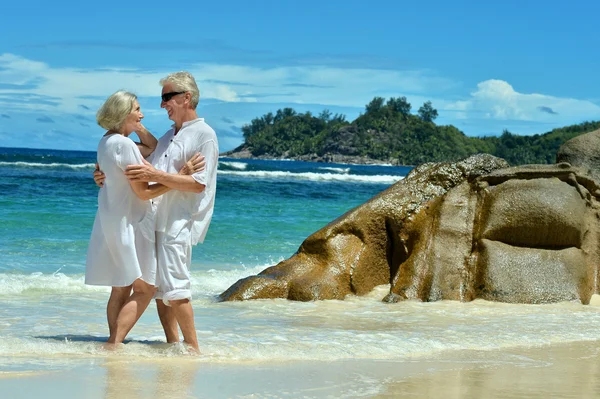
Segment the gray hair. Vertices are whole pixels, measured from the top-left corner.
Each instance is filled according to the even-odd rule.
[[[191,93],[191,104],[194,109],[196,108],[199,102],[200,93],[198,87],[194,78],[189,72],[185,71],[178,72],[172,73],[165,77],[160,80],[160,85],[163,86],[168,83],[172,84],[175,90],[189,92]]]
[[[131,112],[133,110],[134,102],[138,99],[135,94],[122,90],[114,93],[107,99],[97,112],[96,117],[97,123],[102,127],[108,130],[113,130],[118,131],[121,127],[126,118]]]

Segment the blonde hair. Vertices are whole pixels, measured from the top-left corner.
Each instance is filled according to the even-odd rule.
[[[181,91],[190,92],[191,96],[191,104],[194,109],[196,108],[199,102],[200,93],[198,87],[194,78],[189,72],[185,71],[178,72],[172,73],[165,77],[160,80],[160,85],[163,86],[168,83],[172,84],[175,90]]]
[[[135,94],[122,90],[114,93],[107,99],[97,112],[96,119],[98,124],[105,129],[110,130],[119,130],[126,118],[131,112],[133,110],[134,102],[138,99]]]

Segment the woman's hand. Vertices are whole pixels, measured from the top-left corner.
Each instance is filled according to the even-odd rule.
[[[191,175],[195,173],[203,171],[205,168],[205,157],[199,153],[196,153],[189,159],[181,169],[178,174],[183,175]]]
[[[157,144],[157,140],[145,127],[140,121],[138,127],[135,131],[139,138],[141,142],[140,143],[136,143],[141,153],[144,158],[148,158],[152,154],[156,148]]]

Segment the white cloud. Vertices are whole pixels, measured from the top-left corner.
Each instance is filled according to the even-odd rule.
[[[328,106],[363,107],[375,96],[407,96],[416,111],[422,102],[430,100],[440,110],[454,111],[452,119],[482,118],[496,120],[514,120],[547,122],[600,117],[600,107],[590,101],[556,97],[533,93],[518,93],[508,82],[493,79],[480,82],[467,99],[452,101],[444,99],[444,94],[457,90],[457,83],[424,71],[405,71],[333,68],[316,66],[264,68],[236,65],[196,64],[188,68],[200,82],[201,98],[212,98],[227,102],[246,102],[320,104]],[[81,113],[80,103],[87,106],[90,114],[96,110],[104,97],[119,89],[131,90],[141,96],[158,97],[159,89],[158,81],[170,71],[146,71],[128,68],[106,67],[91,70],[63,67],[59,68],[12,54],[1,54],[0,59],[0,105],[3,109],[44,112],[50,114]],[[160,112],[158,100],[147,113]],[[17,101],[11,101],[15,92],[25,94]]]
[[[402,71],[336,68],[311,66],[295,67],[263,68],[235,65],[197,64],[187,68],[200,82],[201,97],[212,98],[228,102],[284,102],[347,106],[363,106],[381,92],[392,93],[396,96],[412,93],[423,94],[431,90],[447,90],[455,86],[454,82],[423,71]],[[59,97],[58,106],[33,102],[21,105],[12,104],[10,108],[19,108],[49,112],[79,112],[81,102],[92,109],[97,108],[101,100],[87,99],[83,101],[78,97],[83,95],[104,97],[119,89],[131,90],[140,96],[158,96],[160,88],[158,84],[159,79],[171,71],[156,71],[148,72],[129,68],[107,67],[89,70],[64,67],[56,68],[45,63],[31,60],[12,54],[1,54],[0,59],[0,84],[28,84],[35,83],[34,87],[23,87],[18,91],[37,95]],[[0,95],[12,90],[0,87]],[[240,86],[234,83],[241,82],[247,85]],[[0,106],[6,102],[0,97]],[[296,84],[291,91],[289,84]]]
[[[0,65],[2,68],[0,71],[0,78],[2,82],[17,84],[24,84],[33,75],[41,73],[49,68],[46,63],[26,59],[9,53],[0,54]]]
[[[600,119],[600,107],[591,101],[557,97],[534,93],[519,93],[507,82],[500,80],[487,80],[479,83],[474,91],[457,101],[463,90],[457,82],[423,70],[402,71],[359,68],[352,69],[323,66],[304,66],[263,68],[240,65],[204,63],[185,66],[197,78],[200,86],[202,112],[216,124],[215,128],[231,129],[231,125],[222,121],[223,115],[234,120],[237,127],[264,113],[288,106],[318,113],[323,108],[336,109],[349,115],[358,114],[374,96],[393,97],[406,96],[416,112],[422,103],[430,100],[440,113],[439,124],[452,124],[464,130],[467,135],[495,134],[508,127],[517,133],[542,133],[552,128],[594,119]],[[102,130],[93,125],[81,132],[82,126],[73,116],[83,114],[93,120],[95,112],[104,99],[116,90],[125,89],[137,93],[149,126],[159,130],[171,126],[160,106],[160,79],[172,70],[144,70],[111,66],[103,66],[93,69],[58,67],[12,54],[0,54],[0,108],[12,118],[0,118],[0,129],[4,132],[16,130],[34,133],[39,128],[35,121],[41,115],[46,115],[55,121],[56,129],[75,134],[67,140],[80,140],[90,147]],[[56,148],[74,148],[80,144],[63,144],[56,137]],[[17,146],[26,140],[14,135],[9,145]],[[223,102],[202,101],[202,99],[215,99]],[[230,135],[227,139],[234,145],[235,139]],[[27,144],[35,142],[35,138],[28,138]]]
[[[444,109],[457,111],[455,117],[460,119],[483,118],[498,120],[513,120],[535,122],[554,122],[558,124],[565,123],[575,123],[572,121],[582,121],[589,118],[600,118],[600,107],[590,101],[567,98],[563,98],[533,93],[519,93],[507,82],[500,80],[487,80],[477,84],[477,90],[472,93],[469,99],[444,104]]]

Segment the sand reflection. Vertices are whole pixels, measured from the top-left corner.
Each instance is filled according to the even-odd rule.
[[[539,399],[551,397],[556,398],[600,398],[600,347],[598,341],[565,346],[528,349],[514,352],[510,361],[503,361],[499,358],[491,359],[481,364],[465,368],[462,362],[457,363],[455,370],[423,374],[388,385],[385,393],[375,396],[379,398],[414,397],[429,398],[443,397],[448,399],[457,398],[465,399],[494,398],[518,398]],[[489,352],[490,357],[495,357],[494,352]]]
[[[183,359],[164,360],[143,362],[137,361],[109,360],[103,365],[106,370],[105,399],[129,398],[133,399],[138,398],[193,398],[195,376],[199,366],[198,361]]]

